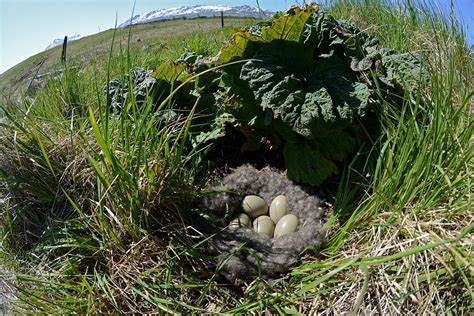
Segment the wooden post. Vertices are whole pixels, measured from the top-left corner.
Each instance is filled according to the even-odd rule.
[[[224,27],[224,13],[225,12],[221,11],[221,25],[223,29]]]
[[[61,63],[64,64],[66,63],[66,58],[67,42],[67,36],[64,37],[64,42],[63,42],[61,58]]]

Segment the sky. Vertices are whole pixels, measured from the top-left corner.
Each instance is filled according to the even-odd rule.
[[[134,0],[0,0],[0,74],[23,60],[44,50],[54,39],[77,34],[90,35],[114,27],[115,23],[119,24],[131,17]],[[135,14],[141,14],[153,10],[193,4],[214,5],[239,5],[246,4],[255,6],[258,0],[136,0]],[[470,45],[474,44],[474,0],[453,0],[456,14],[464,23],[467,27],[467,40]],[[259,0],[260,8],[274,11],[282,10],[293,4],[304,2],[301,0]],[[448,13],[450,0],[434,0],[444,10]]]

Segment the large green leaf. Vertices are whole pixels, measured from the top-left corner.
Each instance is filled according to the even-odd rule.
[[[294,181],[307,183],[315,186],[320,184],[331,175],[338,172],[337,166],[323,155],[319,150],[304,142],[302,143],[287,143],[283,151],[288,177]]]
[[[357,77],[351,70],[346,62],[336,55],[332,54],[315,62],[314,67],[313,80],[317,80],[323,82],[332,98],[337,115],[337,119],[352,120],[356,115],[360,116],[364,116],[367,110],[370,93],[368,86],[364,83],[358,81]]]
[[[356,142],[353,136],[341,128],[334,128],[332,129],[326,129],[319,132],[318,135],[310,144],[312,146],[319,149],[324,155],[327,159],[339,161],[343,161],[355,148]]]
[[[428,79],[428,72],[421,60],[421,57],[417,54],[412,52],[408,53],[398,53],[397,51],[385,49],[381,49],[380,51],[382,58],[382,66],[380,70],[381,80],[386,83],[391,84],[406,91],[410,92],[419,87],[420,82],[426,82]]]
[[[209,129],[201,132],[191,139],[194,147],[204,144],[210,141],[218,139],[224,137],[226,134],[226,124],[234,124],[236,121],[235,117],[228,113],[223,113],[223,114],[215,118],[214,122],[212,122]]]
[[[338,24],[336,20],[332,18],[328,17],[324,14],[313,14],[307,21],[303,34],[302,39],[303,43],[311,47],[315,50],[317,54],[324,54],[328,53],[333,49],[337,49],[338,45],[341,48],[344,42],[344,38],[337,32],[336,32]]]
[[[254,27],[235,33],[228,44],[223,47],[215,59],[215,63],[219,65],[238,60],[251,58],[264,44],[268,44],[276,40],[300,42],[304,30],[306,26],[306,22],[311,15],[318,10],[312,6],[306,6],[305,9],[295,7],[279,18],[272,20],[270,25],[267,23],[260,23],[260,31]]]
[[[218,54],[214,59],[214,63],[217,65],[221,65],[229,63],[234,61],[251,58],[256,51],[263,45],[264,41],[261,37],[253,34],[249,31],[244,30],[238,32],[233,35],[228,44],[221,48],[220,52]]]
[[[189,77],[189,74],[185,74],[186,65],[182,64],[183,63],[177,64],[170,62],[166,62],[168,63],[163,63],[159,65],[159,66],[152,74],[153,77],[160,80],[163,80],[172,84],[174,84],[178,80],[183,81]]]
[[[263,40],[269,43],[275,40],[282,40],[289,41],[300,42],[303,32],[306,26],[306,22],[313,13],[317,12],[317,8],[311,6],[307,6],[304,8],[296,7],[288,11],[287,14],[276,20],[274,20],[271,26],[263,28],[261,38],[262,36]]]
[[[314,131],[321,128],[328,127],[338,119],[350,120],[356,115],[363,115],[367,108],[370,91],[365,84],[356,81],[356,76],[350,73],[350,68],[338,57],[334,56],[312,62],[312,50],[302,44],[284,41],[275,41],[263,48],[256,54],[254,59],[246,63],[242,68],[241,79],[247,81],[253,93],[257,104],[264,110],[268,109],[272,110],[274,119],[280,119],[289,126],[292,130],[300,135],[310,139],[314,137]]]

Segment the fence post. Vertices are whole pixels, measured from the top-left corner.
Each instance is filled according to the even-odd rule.
[[[224,13],[225,12],[221,11],[221,25],[223,29],[224,27]]]
[[[66,58],[67,42],[67,36],[64,37],[64,42],[63,42],[61,58],[61,63],[64,64],[66,63]]]

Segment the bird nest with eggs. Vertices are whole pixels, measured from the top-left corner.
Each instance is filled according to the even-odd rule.
[[[224,277],[233,282],[251,277],[260,276],[268,279],[280,275],[288,270],[290,266],[298,262],[300,253],[307,247],[320,247],[324,241],[325,231],[323,225],[327,212],[322,201],[313,189],[299,185],[289,180],[284,173],[267,168],[260,170],[248,165],[244,165],[235,169],[220,180],[218,184],[207,189],[216,193],[204,197],[202,205],[216,215],[231,214],[228,220],[223,220],[221,229],[211,240],[211,252],[218,255],[223,260],[222,273]]]

